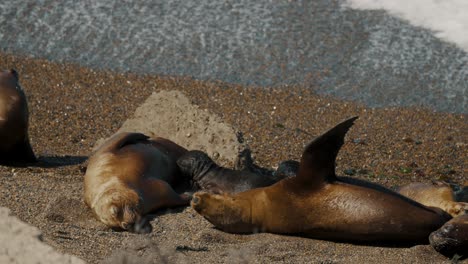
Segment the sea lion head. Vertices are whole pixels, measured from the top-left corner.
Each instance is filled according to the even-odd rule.
[[[223,231],[237,233],[251,233],[253,229],[251,221],[252,220],[251,213],[251,205],[250,200],[233,197],[227,194],[212,194],[205,192],[198,192],[193,195],[191,203],[192,208],[202,215],[210,222]]]
[[[177,160],[177,164],[182,173],[189,178],[194,181],[198,181],[212,168],[217,166],[211,158],[205,153],[201,151],[197,150],[193,150],[186,153]]]
[[[97,216],[102,222],[113,229],[130,231],[137,233],[148,233],[152,231],[152,227],[146,218],[142,217],[143,209],[143,202],[135,191],[124,189],[126,190],[112,188],[105,191],[97,201],[94,207]]]
[[[455,255],[455,254],[467,257],[468,239],[468,215],[463,215],[458,217],[454,218],[446,223],[440,228],[430,234],[429,239],[430,243],[435,250],[446,256],[451,257]]]

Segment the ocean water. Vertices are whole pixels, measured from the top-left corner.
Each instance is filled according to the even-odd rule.
[[[342,1],[319,0],[313,1],[275,0],[239,1],[177,0],[170,1],[150,0],[130,1],[100,0],[96,1],[88,0],[19,0],[0,2],[0,50],[4,52],[29,55],[54,61],[78,63],[85,66],[142,73],[192,76],[199,79],[216,80],[258,86],[282,86],[288,84],[300,84],[322,94],[329,94],[348,100],[355,100],[373,107],[400,106],[426,106],[438,111],[468,113],[468,53],[449,42],[439,39],[429,30],[414,26],[381,10],[356,10],[345,7]]]

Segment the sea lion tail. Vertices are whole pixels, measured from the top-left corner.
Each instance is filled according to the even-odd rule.
[[[315,139],[307,145],[303,153],[297,176],[298,179],[316,182],[321,182],[325,181],[330,182],[336,180],[335,169],[335,162],[337,154],[344,143],[344,139],[345,135],[358,117],[356,116],[342,122]]]

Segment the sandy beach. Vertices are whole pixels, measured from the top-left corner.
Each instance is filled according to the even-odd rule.
[[[151,223],[154,229],[151,234],[143,235],[112,231],[97,222],[82,202],[83,178],[86,160],[97,140],[108,137],[117,131],[122,125],[152,93],[165,90],[182,92],[193,104],[218,116],[242,135],[244,142],[252,151],[257,165],[273,168],[282,160],[299,159],[305,144],[339,122],[352,116],[360,116],[349,132],[337,160],[337,174],[368,180],[392,188],[412,182],[429,182],[437,179],[461,184],[468,179],[468,124],[466,115],[443,113],[421,108],[371,108],[352,102],[316,95],[313,88],[296,86],[269,88],[248,87],[220,82],[199,81],[186,77],[156,76],[93,70],[74,65],[54,63],[44,60],[0,53],[0,69],[14,68],[19,72],[20,82],[29,100],[31,144],[40,161],[37,165],[23,168],[0,166],[0,206],[8,207],[16,217],[42,230],[45,242],[61,252],[74,255],[90,263],[262,263],[450,263],[450,260],[434,251],[428,244],[409,247],[357,245],[270,234],[234,235],[220,232],[190,208],[158,211]]]

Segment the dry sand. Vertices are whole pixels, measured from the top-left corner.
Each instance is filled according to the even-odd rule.
[[[183,263],[435,263],[451,262],[427,245],[408,247],[384,247],[356,245],[269,234],[239,235],[227,234],[215,229],[189,207],[158,212],[152,221],[154,229],[151,234],[141,235],[109,230],[95,220],[83,203],[81,197],[85,161],[97,141],[115,133],[135,112],[154,91],[181,91],[195,105],[217,116],[237,133],[236,137],[253,150],[256,163],[269,168],[286,159],[299,159],[303,146],[313,138],[346,118],[356,115],[361,116],[348,134],[337,161],[337,173],[342,176],[345,171],[355,177],[392,187],[412,182],[427,182],[433,180],[446,180],[460,183],[467,180],[468,124],[466,115],[437,113],[427,109],[411,108],[370,109],[358,104],[315,95],[312,87],[255,88],[238,86],[219,82],[205,82],[179,77],[144,76],[91,70],[73,65],[56,64],[43,60],[0,54],[0,69],[16,68],[20,75],[20,81],[27,94],[31,115],[30,137],[34,149],[41,161],[37,166],[21,168],[0,166],[0,206],[8,207],[13,215],[41,230],[45,242],[61,252],[74,255],[91,263],[154,263],[158,262]]]

